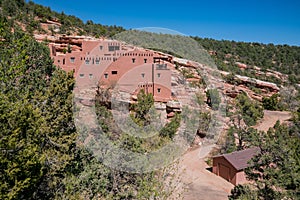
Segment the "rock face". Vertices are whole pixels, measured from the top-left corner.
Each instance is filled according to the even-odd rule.
[[[54,46],[55,52],[62,52],[67,49],[70,48],[71,51],[81,51],[82,49],[82,44],[83,40],[95,40],[97,39],[92,37],[86,36],[71,36],[61,35],[53,36],[45,34],[35,34],[34,36],[36,40],[40,42],[45,41],[49,42],[49,46],[50,45]]]
[[[168,113],[181,112],[181,105],[179,101],[177,101],[171,100],[173,101],[168,101],[166,107]]]
[[[264,88],[268,89],[272,92],[278,92],[280,90],[278,86],[274,83],[263,81],[256,79],[251,78],[244,76],[236,75],[237,78],[245,84],[252,84],[259,88]]]
[[[254,79],[249,77],[237,75],[236,76],[235,74],[234,79],[236,83],[235,84],[225,83],[224,86],[223,93],[228,96],[232,98],[234,98],[239,94],[243,92],[247,94],[250,98],[260,101],[262,101],[263,96],[264,97],[269,97],[279,92],[280,88],[274,83],[258,80],[260,79]],[[222,71],[221,72],[222,76],[226,76],[230,74],[230,73]],[[253,88],[255,88],[254,92]]]
[[[221,91],[222,89],[224,94],[234,99],[239,93],[244,92],[251,98],[256,100],[261,101],[264,96],[269,97],[276,93],[278,93],[280,89],[275,83],[268,82],[266,81],[262,81],[258,79],[254,79],[246,76],[235,75],[235,80],[240,83],[236,85],[226,83],[222,84]],[[175,63],[182,68],[182,67],[190,69],[191,75],[194,77],[185,79],[190,82],[199,82],[201,78],[197,73],[196,69],[200,69],[207,72],[207,75],[211,78],[213,77],[213,73],[217,72],[226,77],[229,73],[228,72],[220,71],[192,61],[189,61],[185,59],[173,58],[174,63]],[[283,81],[288,77],[285,75],[275,71],[269,70],[265,73],[260,71],[261,69],[257,67],[252,67],[258,74],[265,75],[273,76]],[[240,62],[235,63],[242,69],[246,69],[250,67]],[[256,88],[260,93],[254,91],[249,88],[249,85]],[[219,82],[225,82],[221,79],[219,79]]]
[[[243,91],[241,90],[237,90],[237,89],[233,87],[234,88],[231,88],[224,90],[224,94],[232,98],[234,98]]]
[[[247,65],[240,62],[236,62],[235,64],[241,69],[246,69],[247,67]]]

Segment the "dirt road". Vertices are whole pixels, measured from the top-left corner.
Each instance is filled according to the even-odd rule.
[[[274,111],[264,110],[264,116],[262,120],[256,125],[253,127],[255,128],[262,131],[267,131],[269,128],[274,126],[277,120],[280,120],[281,123],[291,118],[291,113],[286,111]]]
[[[223,200],[228,199],[228,194],[229,196],[231,190],[234,186],[222,178],[205,169],[209,167],[205,162],[201,155],[202,153],[200,148],[197,149],[186,152],[179,164],[182,172],[180,184],[183,184],[180,186],[185,188],[182,193],[182,198],[185,200]],[[174,197],[170,199],[175,199]]]

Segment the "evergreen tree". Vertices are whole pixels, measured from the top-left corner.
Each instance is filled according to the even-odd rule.
[[[263,110],[261,106],[256,101],[252,100],[244,93],[241,94],[236,97],[236,104],[240,111],[239,111],[241,115],[243,120],[247,126],[251,126],[255,125],[258,120],[263,117]]]
[[[250,167],[245,171],[250,180],[255,180],[255,185],[257,188],[258,195],[264,199],[281,199],[284,197],[289,197],[294,198],[300,194],[300,179],[299,175],[300,165],[300,147],[299,149],[300,138],[294,133],[289,131],[289,128],[285,125],[280,125],[278,120],[274,127],[274,128],[269,129],[267,133],[257,135],[256,139],[251,142],[260,148],[260,153],[254,157],[250,163]]]
[[[221,98],[217,89],[210,89],[206,92],[207,100],[207,104],[214,110],[218,110],[219,106],[219,105],[221,102]]]
[[[74,80],[72,74],[67,74],[63,71],[54,67],[49,56],[49,49],[36,41],[31,37],[16,29],[14,33],[11,33],[3,19],[1,21],[2,29],[0,29],[2,39],[0,42],[1,47],[0,52],[0,121],[1,130],[0,137],[0,157],[1,199],[42,199],[52,198],[59,187],[61,187],[61,180],[65,176],[67,164],[74,156],[73,150],[75,146],[76,133],[72,117],[72,92],[74,84]]]
[[[276,94],[272,95],[272,96],[268,98],[269,97],[263,97],[262,101],[264,109],[271,110],[276,110],[278,109],[278,105],[279,101],[278,98],[278,94]]]
[[[133,109],[135,112],[134,119],[136,122],[138,124],[143,126],[148,124],[150,123],[150,119],[149,112],[152,106],[154,106],[154,99],[152,94],[146,94],[144,90],[143,89],[138,93],[137,98],[137,103],[132,105]]]

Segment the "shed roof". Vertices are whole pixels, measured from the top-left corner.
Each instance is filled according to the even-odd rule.
[[[252,147],[254,148],[244,149],[246,150],[237,151],[227,154],[223,154],[215,157],[223,157],[237,170],[241,170],[246,168],[250,165],[248,165],[248,161],[252,158],[261,151],[260,150],[258,147]]]

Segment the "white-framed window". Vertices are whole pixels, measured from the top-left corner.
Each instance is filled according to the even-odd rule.
[[[108,77],[108,73],[105,73],[104,76],[105,79],[109,78]]]
[[[141,73],[142,78],[146,77],[145,76],[145,73]]]
[[[100,63],[100,59],[96,59],[95,62],[97,65]]]
[[[79,77],[82,78],[84,77],[84,74],[79,74]]]
[[[161,88],[157,88],[157,92],[160,93],[161,92]]]
[[[85,64],[87,64],[88,65],[90,61],[87,59],[85,60]]]
[[[161,76],[161,74],[159,73],[157,73],[157,77],[160,78]]]
[[[92,79],[93,78],[93,74],[89,74],[89,78]]]

